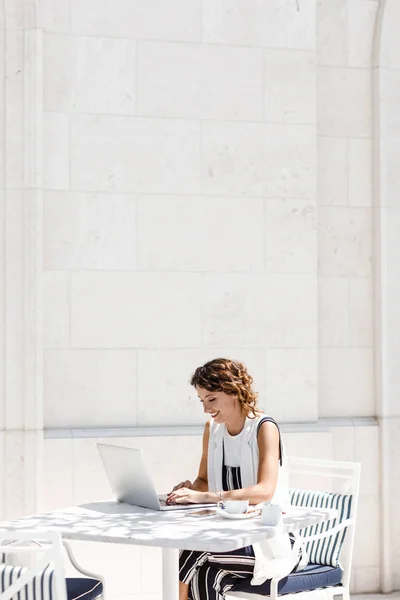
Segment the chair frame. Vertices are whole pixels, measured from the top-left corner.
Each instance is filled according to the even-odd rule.
[[[57,596],[57,600],[67,600],[66,583],[66,577],[63,563],[62,552],[62,548],[64,548],[71,563],[75,570],[86,577],[93,578],[101,581],[103,591],[96,598],[105,598],[105,581],[103,577],[98,574],[83,568],[77,561],[69,543],[63,540],[59,532],[39,531],[33,530],[19,531],[14,530],[9,532],[1,533],[1,540],[20,541],[32,541],[33,539],[51,543],[51,547],[47,548],[40,545],[34,548],[30,547],[18,546],[18,553],[40,553],[44,556],[31,568],[25,567],[29,570],[18,578],[18,582],[16,582],[11,586],[2,594],[0,592],[0,600],[10,600],[14,594],[20,590],[48,565],[49,562],[53,562]],[[9,545],[1,546],[0,551],[1,554],[7,554],[15,553],[16,549],[11,542]],[[62,584],[59,583],[61,577]],[[61,592],[60,584],[63,589]]]
[[[360,463],[291,457],[288,457],[289,475],[299,474],[312,476],[325,477],[331,480],[338,479],[344,480],[340,488],[340,494],[351,494],[353,498],[350,517],[335,527],[316,535],[303,537],[305,543],[331,536],[344,529],[348,529],[340,554],[340,563],[343,573],[341,586],[335,586],[297,593],[296,600],[313,600],[317,597],[329,600],[335,596],[342,596],[344,600],[350,600],[350,580],[353,552],[360,483],[360,475],[361,467]],[[238,592],[230,592],[226,595],[227,600],[263,600],[267,598],[278,600],[278,585],[283,577],[271,579],[270,595],[253,594]],[[288,599],[295,594],[285,594],[284,597]]]
[[[95,597],[105,599],[105,579],[100,575],[96,573],[90,571],[82,567],[77,561],[73,553],[72,549],[70,545],[66,540],[62,540],[62,545],[65,549],[68,557],[72,565],[75,569],[77,571],[83,575],[87,577],[96,579],[102,582],[102,593]]]
[[[17,538],[20,540],[28,541],[32,540],[33,536],[41,541],[47,542],[46,546],[40,548],[24,547],[25,546],[18,547],[18,553],[41,553],[42,555],[32,567],[25,567],[26,571],[19,576],[17,581],[12,584],[2,593],[0,593],[0,600],[10,600],[46,568],[49,563],[52,562],[57,600],[67,600],[67,594],[64,569],[61,551],[61,536],[59,532],[53,531],[14,530],[5,531],[1,533],[1,539],[13,541]],[[6,545],[1,547],[1,554],[15,553],[15,546],[11,545]]]

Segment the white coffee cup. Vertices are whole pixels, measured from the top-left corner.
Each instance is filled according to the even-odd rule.
[[[274,526],[279,525],[282,521],[282,507],[276,504],[272,504],[269,502],[265,502],[263,505],[261,519],[262,524],[269,526]]]
[[[247,512],[249,505],[249,500],[225,500],[219,504],[227,513],[232,514],[243,514]]]

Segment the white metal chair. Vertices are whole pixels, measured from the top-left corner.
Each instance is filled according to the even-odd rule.
[[[298,485],[299,477],[311,479],[311,486],[315,486],[316,480],[321,487],[321,480],[329,479],[331,485],[326,485],[327,491],[321,492],[306,486],[291,488],[291,505],[333,508],[339,509],[338,517],[334,520],[316,525],[300,532],[305,542],[310,561],[306,569],[283,578],[275,578],[263,584],[268,590],[260,592],[259,586],[254,587],[254,592],[240,591],[240,583],[237,590],[227,593],[226,600],[264,600],[268,598],[275,600],[282,595],[288,597],[296,593],[296,600],[313,600],[317,597],[330,599],[334,596],[341,595],[344,600],[349,600],[350,596],[349,588],[359,492],[359,486],[361,465],[358,463],[297,458],[288,458],[291,481]]]
[[[91,594],[91,598],[100,598],[103,600],[105,599],[105,582],[104,578],[100,575],[96,573],[90,571],[81,566],[77,561],[74,555],[71,547],[69,543],[62,539],[62,544],[66,551],[68,557],[72,565],[79,573],[92,580],[99,581],[101,584],[97,592]],[[67,576],[67,593],[68,591],[68,583],[73,579]],[[85,600],[86,599],[81,597],[81,600]],[[70,599],[70,594],[68,594],[68,598]],[[82,577],[78,579],[82,581]]]
[[[68,543],[62,542],[60,533],[52,531],[21,530],[14,530],[6,532],[1,532],[2,544],[0,548],[0,555],[3,555],[3,560],[0,564],[0,600],[21,600],[21,591],[25,591],[25,600],[90,600],[104,596],[104,582],[103,578],[82,568],[77,562]],[[86,578],[65,577],[62,553],[63,545],[73,566],[80,573]],[[7,557],[13,558],[7,561]]]

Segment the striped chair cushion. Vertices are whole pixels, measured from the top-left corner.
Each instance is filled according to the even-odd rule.
[[[296,506],[320,508],[330,508],[338,510],[338,516],[336,519],[320,523],[316,525],[299,530],[302,536],[309,536],[314,535],[328,530],[339,524],[344,520],[350,517],[352,502],[352,496],[318,491],[314,491],[292,488],[290,491],[290,499],[291,505]],[[338,567],[341,549],[346,535],[346,528],[335,535],[311,542],[306,543],[306,549],[309,556],[309,562],[316,564]]]
[[[18,593],[14,596],[13,600],[57,600],[53,569],[49,566],[37,575]],[[103,585],[99,580],[90,578],[71,578],[67,577],[66,582],[67,600],[93,600],[103,593]],[[12,566],[4,564],[0,564],[0,594],[6,590],[11,584],[15,583],[22,573],[24,573],[29,569],[26,567]]]
[[[53,570],[49,566],[38,574],[15,596],[13,600],[52,600],[56,598]],[[12,566],[5,564],[0,564],[0,593],[2,593],[12,584],[16,582],[21,575],[29,570],[29,567],[16,566]]]

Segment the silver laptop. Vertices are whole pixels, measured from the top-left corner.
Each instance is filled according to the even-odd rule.
[[[157,495],[153,482],[146,468],[141,449],[136,449],[99,443],[97,445],[109,483],[118,501],[155,510],[174,510],[191,509],[214,506],[209,504],[194,504],[184,505],[180,504],[166,505],[166,495],[162,496]]]

